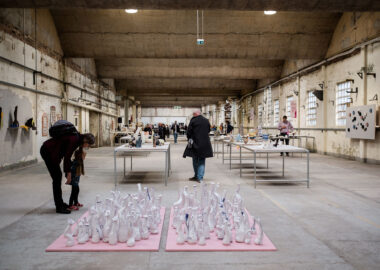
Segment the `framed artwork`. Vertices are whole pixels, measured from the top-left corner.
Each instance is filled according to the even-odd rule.
[[[42,136],[45,137],[43,136],[48,136],[48,130],[49,126],[48,115],[49,114],[45,113],[42,116],[42,122],[41,120],[42,126]]]
[[[346,137],[356,139],[363,139],[374,140],[376,131],[376,105],[366,105],[364,106],[348,107],[346,111]]]

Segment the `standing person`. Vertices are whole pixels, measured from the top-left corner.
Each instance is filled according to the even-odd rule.
[[[88,149],[80,147],[79,148],[79,149],[75,151],[74,155],[74,159],[72,163],[71,172],[71,182],[66,184],[68,184],[72,186],[72,188],[71,193],[69,201],[69,210],[80,210],[78,209],[84,205],[80,204],[78,200],[79,192],[79,186],[80,176],[85,174],[84,173],[84,161]]]
[[[193,162],[194,176],[188,180],[192,181],[196,181],[200,183],[203,179],[205,171],[205,159],[213,156],[213,152],[209,136],[210,128],[210,124],[207,118],[203,117],[200,110],[193,111],[193,117],[190,122],[187,131],[187,137],[189,142],[187,146],[183,155],[184,158],[188,156],[193,158]]]
[[[226,129],[226,133],[228,134],[232,133],[232,132],[234,128],[230,123],[229,121],[226,121],[226,127],[227,125]]]
[[[177,125],[177,121],[176,120],[174,124],[173,124],[171,129],[173,130],[174,142],[176,145],[177,143],[177,142],[179,130],[180,129],[178,123]]]
[[[165,133],[168,139],[169,137],[170,139],[170,130],[168,125],[165,125]]]
[[[160,123],[159,122],[158,128],[158,132],[160,139],[164,140],[165,142],[165,129],[164,124]]]
[[[95,142],[95,138],[91,133],[83,134],[78,133],[75,128],[71,123],[64,120],[59,120],[52,128],[62,123],[63,128],[61,130],[62,134],[54,136],[50,133],[52,138],[44,142],[40,150],[40,153],[44,161],[52,179],[53,195],[57,213],[70,214],[68,209],[69,205],[63,202],[61,185],[62,177],[62,172],[60,166],[62,159],[64,160],[64,165],[63,167],[67,183],[71,183],[71,168],[72,164],[71,159],[73,153],[78,147],[87,148]],[[70,131],[70,133],[66,132],[65,129],[67,130],[74,128],[75,132]]]
[[[224,134],[224,126],[222,122],[219,127],[220,133],[220,134]]]
[[[287,120],[287,116],[285,115],[284,114],[283,119],[278,125],[278,129],[280,132],[280,136],[288,137],[290,132],[291,133],[292,133],[294,129],[290,121]],[[285,141],[286,145],[289,145],[289,138],[286,138]],[[286,155],[289,156],[289,154],[287,151]],[[281,157],[283,154],[284,153],[281,153]],[[284,139],[280,139],[283,141],[284,141]]]

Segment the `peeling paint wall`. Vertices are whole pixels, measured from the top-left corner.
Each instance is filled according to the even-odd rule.
[[[4,60],[0,60],[0,107],[4,108],[3,126],[0,130],[0,169],[35,160],[40,159],[39,150],[43,142],[50,137],[42,135],[42,118],[44,114],[48,114],[48,127],[61,117],[75,124],[81,133],[90,132],[90,111],[95,111],[99,114],[104,115],[104,126],[107,126],[106,120],[110,123],[116,120],[118,109],[115,103],[115,92],[113,81],[100,82],[93,76],[97,70],[93,67],[94,60],[77,60],[75,65],[65,63],[59,55],[62,54],[53,21],[48,10],[37,10],[37,36],[38,40],[37,47],[33,47],[34,42],[30,40],[35,36],[24,38],[24,35],[17,32],[23,30],[18,28],[23,20],[24,11],[14,10],[10,11],[0,10],[0,56],[18,64],[13,64]],[[29,118],[33,117],[36,123],[37,131],[9,130],[9,120],[16,105],[19,109],[18,119],[21,125]],[[98,145],[111,145],[109,129],[102,129],[98,126],[101,140]],[[30,10],[25,10],[29,17],[29,21],[25,21],[27,25],[35,27],[30,21],[34,15]],[[56,79],[47,78],[38,73],[33,77],[33,69]],[[14,27],[16,33],[8,33],[4,28]],[[55,107],[55,119],[50,117],[51,107]],[[89,67],[89,73],[84,75],[83,66]],[[25,29],[25,34],[35,33],[31,30]],[[7,82],[18,86],[7,85]],[[67,82],[66,87],[61,81]],[[28,89],[19,89],[24,86]],[[40,91],[37,95],[34,91]]]

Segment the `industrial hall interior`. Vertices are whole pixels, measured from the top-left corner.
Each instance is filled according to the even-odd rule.
[[[379,270],[380,263],[380,0],[77,0],[0,0],[0,270],[37,269],[89,269],[184,270],[309,269]]]

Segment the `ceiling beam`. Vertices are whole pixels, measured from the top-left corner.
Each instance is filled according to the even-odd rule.
[[[261,79],[269,77],[279,77],[281,74],[283,61],[277,60],[258,60],[236,59],[220,59],[216,58],[208,59],[138,59],[135,58],[131,59],[126,58],[120,59],[109,58],[96,61],[97,70],[99,77],[120,79],[155,78],[210,78],[241,79]]]
[[[290,11],[337,11],[341,12],[346,11],[376,11],[380,10],[380,5],[379,1],[366,1],[328,0],[310,1],[288,0],[287,1],[281,0],[261,1],[263,0],[245,0],[247,1],[237,0],[222,1],[204,0],[178,1],[179,0],[152,0],[148,1],[134,0],[109,0],[87,1],[57,0],[3,0],[0,5],[1,7],[22,8],[91,8],[114,9],[125,9],[129,8],[148,9],[190,9],[194,10],[199,9],[208,10],[212,9],[233,10],[254,10],[258,11],[267,10]]]

